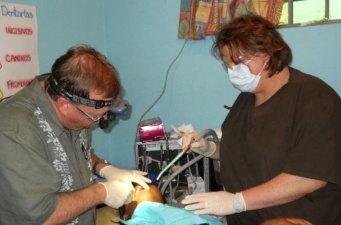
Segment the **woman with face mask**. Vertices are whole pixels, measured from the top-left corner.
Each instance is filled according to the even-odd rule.
[[[241,91],[222,125],[222,136],[219,144],[204,139],[194,142],[193,138],[198,134],[194,132],[183,137],[183,149],[191,145],[191,150],[208,157],[220,160],[220,181],[224,187],[224,191],[193,194],[182,201],[186,208],[198,214],[211,214],[219,216],[226,216],[227,224],[240,225],[256,225],[273,218],[288,217],[301,218],[313,224],[333,225],[341,224],[341,98],[330,86],[318,78],[304,73],[289,66],[292,60],[291,50],[272,23],[259,16],[240,16],[222,27],[216,38],[212,48],[213,55],[222,61],[232,85]]]

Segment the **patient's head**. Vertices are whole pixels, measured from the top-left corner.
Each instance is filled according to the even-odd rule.
[[[145,201],[154,202],[164,203],[164,199],[160,191],[157,186],[156,186],[152,184],[149,185],[150,189],[148,190],[144,189],[140,186],[139,185],[135,186],[135,194],[134,194],[132,202],[124,206],[123,219],[126,220],[130,219],[130,218],[134,212],[134,211],[138,204]]]

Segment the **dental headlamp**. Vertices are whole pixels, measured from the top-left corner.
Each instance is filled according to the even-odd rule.
[[[110,107],[108,112],[107,113],[107,118],[106,120],[103,116],[100,120],[99,122],[99,126],[101,129],[105,129],[110,125],[108,124],[115,120],[116,116],[123,116],[127,113],[129,104],[127,100],[122,99],[118,98],[115,98],[115,99],[111,101]],[[105,101],[103,102],[107,102],[109,101]],[[102,107],[104,107],[103,105]]]
[[[116,99],[107,101],[103,100],[94,100],[85,98],[72,94],[68,92],[63,89],[61,89],[61,94],[62,92],[63,96],[74,102],[75,102],[88,106],[93,107],[97,109],[110,106],[113,105],[113,101]]]
[[[97,109],[105,107],[110,107],[108,112],[107,113],[107,119],[103,118],[105,117],[100,118],[99,123],[99,128],[104,129],[108,128],[109,124],[110,123],[115,120],[116,116],[123,116],[127,113],[129,104],[128,101],[124,100],[125,99],[116,98],[112,100],[98,100],[90,99],[78,96],[67,91],[59,86],[57,81],[53,78],[52,79],[53,81],[51,87],[56,91],[71,101],[88,106],[93,107]]]

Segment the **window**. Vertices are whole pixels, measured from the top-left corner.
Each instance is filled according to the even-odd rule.
[[[337,22],[341,22],[341,0],[284,0],[284,4],[282,9],[282,13],[280,21],[280,26],[300,26],[316,24],[328,23]]]
[[[252,14],[259,15],[267,19],[273,23],[281,27],[296,26],[301,26],[317,24],[334,23],[336,22],[341,23],[341,0],[181,0],[178,33],[178,38],[182,39],[201,40],[210,35],[214,35],[218,32],[221,25],[240,15],[247,15]]]

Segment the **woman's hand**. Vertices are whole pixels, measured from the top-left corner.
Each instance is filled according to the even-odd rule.
[[[200,133],[197,132],[192,132],[188,134],[187,134],[182,137],[182,149],[185,151],[189,151],[187,150],[193,151],[199,154],[203,155],[207,157],[211,156],[216,150],[216,145],[214,142],[210,141],[208,141],[204,138],[202,138],[197,141],[195,141],[196,136]]]

